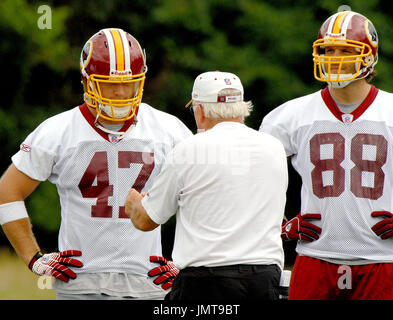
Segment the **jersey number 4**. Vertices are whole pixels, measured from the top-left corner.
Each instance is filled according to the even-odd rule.
[[[354,165],[350,171],[350,190],[357,198],[366,198],[376,200],[382,196],[385,176],[382,166],[386,163],[388,150],[387,140],[382,135],[366,134],[357,134],[352,138],[351,143],[350,158]],[[315,135],[310,141],[310,159],[315,167],[311,173],[313,192],[318,198],[333,197],[338,197],[345,191],[345,171],[341,164],[345,156],[345,138],[339,133],[325,133]],[[333,158],[329,159],[321,159],[320,152],[321,146],[327,144],[333,145]],[[362,176],[363,172],[371,172],[374,177],[374,186],[370,187],[362,186]],[[366,145],[375,147],[375,160],[368,160],[363,158],[363,147]],[[333,184],[324,186],[322,175],[324,171],[333,171]]]
[[[92,158],[78,186],[82,194],[83,198],[97,198],[96,205],[93,205],[91,209],[91,217],[108,218],[112,218],[112,206],[108,206],[108,198],[113,196],[113,185],[109,185],[109,175],[107,153],[105,152],[96,152]],[[142,167],[132,187],[133,188],[140,192],[142,190],[150,176],[154,168],[154,153],[127,151],[119,151],[118,156],[118,168],[130,168],[130,164],[142,164]],[[119,218],[129,218],[125,213],[124,206],[119,206]],[[93,184],[96,179],[96,183],[94,186]]]

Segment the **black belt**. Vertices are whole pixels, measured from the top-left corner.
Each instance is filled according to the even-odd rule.
[[[203,266],[199,267],[187,267],[179,271],[184,274],[192,273],[193,274],[220,274],[226,271],[236,271],[240,273],[248,273],[265,271],[272,270],[276,270],[280,268],[276,264],[266,265],[244,264],[237,264],[235,265],[218,266],[212,267],[207,267]]]

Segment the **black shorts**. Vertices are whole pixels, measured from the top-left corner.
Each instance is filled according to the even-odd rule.
[[[171,292],[167,294],[165,300],[203,301],[210,300],[278,300],[279,297],[278,292],[281,270],[277,265],[229,265],[231,266],[207,267],[188,267],[180,271],[173,283]]]

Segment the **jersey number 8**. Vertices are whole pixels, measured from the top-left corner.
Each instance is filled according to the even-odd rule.
[[[366,134],[357,134],[352,138],[351,143],[350,157],[355,166],[350,171],[350,190],[357,198],[365,198],[375,200],[379,198],[383,195],[383,189],[385,174],[381,167],[386,163],[388,147],[387,141],[382,135]],[[318,198],[333,197],[338,197],[345,191],[345,171],[341,164],[345,156],[345,138],[339,133],[324,133],[315,135],[310,141],[310,159],[315,167],[311,173],[313,192]],[[321,159],[320,153],[321,145],[328,144],[333,145],[333,158],[329,159]],[[375,160],[369,160],[363,159],[363,145],[375,146],[376,152]],[[362,172],[371,172],[374,176],[374,186],[370,187],[362,186]],[[333,171],[333,184],[324,186],[322,174],[325,171]]]

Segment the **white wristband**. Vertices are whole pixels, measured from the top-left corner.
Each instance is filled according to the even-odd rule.
[[[8,222],[28,217],[28,214],[25,205],[24,201],[14,201],[16,202],[11,202],[0,205],[0,224],[2,225]]]

